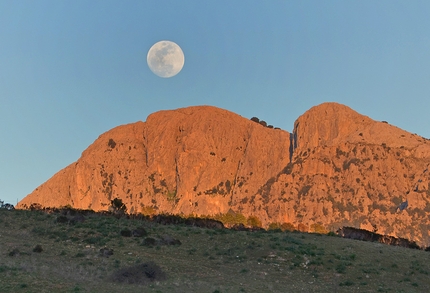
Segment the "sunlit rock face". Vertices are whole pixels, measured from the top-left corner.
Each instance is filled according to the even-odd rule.
[[[417,241],[422,246],[429,246],[430,180],[430,141],[402,130],[385,122],[375,121],[337,103],[324,103],[310,109],[296,120],[293,133],[278,129],[270,128],[225,110],[208,106],[192,107],[155,113],[149,116],[146,121],[120,126],[103,134],[83,152],[79,160],[60,171],[21,201],[17,206],[22,208],[33,203],[51,207],[70,205],[77,208],[100,210],[107,210],[112,198],[121,198],[131,213],[169,213],[200,216],[233,213],[242,215],[246,218],[257,217],[265,228],[272,223],[287,223],[291,227],[311,232],[337,229],[342,226],[352,226]],[[407,200],[407,208],[398,209]]]

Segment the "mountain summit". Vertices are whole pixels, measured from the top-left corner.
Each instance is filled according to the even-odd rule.
[[[121,198],[130,213],[168,213],[199,216],[239,215],[267,227],[271,224],[313,232],[334,230],[346,225],[413,240],[423,246],[429,246],[430,180],[430,141],[384,122],[375,121],[354,111],[348,107],[337,103],[324,103],[310,109],[295,121],[293,133],[267,126],[256,119],[249,120],[229,111],[209,106],[198,106],[159,112],[149,115],[146,121],[119,126],[103,134],[83,152],[79,160],[60,171],[17,204],[20,209],[36,203],[46,207],[58,207],[68,205],[82,209],[107,210],[113,198]]]

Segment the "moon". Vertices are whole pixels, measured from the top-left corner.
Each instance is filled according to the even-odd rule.
[[[181,48],[175,43],[167,40],[163,40],[156,43],[152,46],[148,52],[147,57],[147,62],[149,67],[153,73],[160,77],[167,78],[172,77],[176,75],[182,70],[185,60],[183,52]]]

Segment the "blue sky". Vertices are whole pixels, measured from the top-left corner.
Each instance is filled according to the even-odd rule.
[[[142,120],[155,111],[197,105],[212,105],[232,111],[247,118],[255,116],[290,132],[296,119],[312,106],[328,101],[336,101],[376,120],[384,120],[406,130],[430,139],[430,1],[425,1],[229,1],[107,1],[60,1],[33,1],[7,0],[0,3],[0,198],[15,204],[58,171],[78,159],[81,153],[102,133],[116,126]],[[147,68],[146,55],[150,47],[159,40],[175,41],[185,53],[185,64],[180,74],[168,79],[157,77]]]

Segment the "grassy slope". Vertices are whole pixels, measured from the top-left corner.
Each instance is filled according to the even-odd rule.
[[[56,215],[49,215],[36,211],[0,211],[0,292],[291,292],[430,292],[430,265],[428,252],[321,235],[283,232],[241,232],[226,230],[214,230],[183,226],[165,226],[143,221],[122,219],[95,215],[87,218],[85,222],[73,225],[55,223]],[[168,275],[166,280],[149,282],[144,285],[121,284],[113,282],[111,275],[121,268],[153,260]],[[144,226],[151,236],[168,234],[182,242],[181,246],[161,246],[149,247],[142,245],[142,238],[120,236],[120,230],[126,228],[132,229]],[[99,249],[105,246],[114,250],[114,254],[108,258],[100,256]],[[35,245],[42,245],[42,253],[32,252]],[[20,253],[14,256],[8,254],[15,249]]]

